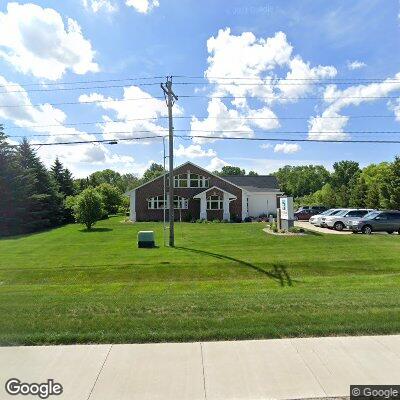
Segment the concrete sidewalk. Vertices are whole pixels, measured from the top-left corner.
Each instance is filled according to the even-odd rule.
[[[37,397],[7,395],[3,386],[7,380],[15,377],[24,382],[38,383],[53,379],[64,386],[64,394],[49,399],[88,400],[156,400],[205,399],[209,400],[256,399],[293,399],[349,396],[349,384],[400,384],[400,335],[386,336],[318,338],[170,344],[90,345],[27,347],[0,347],[0,399],[28,399]]]

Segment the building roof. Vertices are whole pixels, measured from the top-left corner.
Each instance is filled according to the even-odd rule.
[[[249,192],[258,192],[275,191],[279,191],[279,186],[277,178],[275,176],[267,175],[250,176],[248,175],[244,176],[236,175],[229,176],[223,176],[224,179],[240,187]]]

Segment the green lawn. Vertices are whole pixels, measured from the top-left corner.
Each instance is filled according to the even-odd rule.
[[[176,249],[162,247],[162,225],[155,223],[123,224],[121,216],[97,223],[95,232],[85,232],[80,225],[71,225],[38,234],[0,240],[0,343],[6,345],[57,343],[105,343],[209,340],[350,334],[400,333],[400,237],[396,235],[309,235],[301,237],[279,237],[267,235],[262,231],[263,224],[176,224]],[[155,230],[159,249],[136,249],[137,230]]]

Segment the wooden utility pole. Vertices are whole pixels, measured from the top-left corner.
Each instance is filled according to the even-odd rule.
[[[174,168],[173,147],[174,146],[173,141],[173,119],[172,108],[175,102],[179,99],[174,93],[172,89],[172,76],[168,76],[165,84],[161,84],[161,87],[164,93],[165,98],[168,109],[169,127],[169,192],[168,190],[169,196],[169,246],[174,248],[174,179],[173,172]]]

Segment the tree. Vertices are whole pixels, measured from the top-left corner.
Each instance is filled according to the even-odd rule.
[[[24,139],[18,148],[17,155],[17,160],[27,178],[29,191],[25,199],[27,210],[27,217],[24,224],[27,231],[35,231],[41,229],[60,225],[62,221],[62,197],[58,192],[56,184],[26,139]]]
[[[258,173],[254,171],[249,171],[248,176],[258,176]]]
[[[96,189],[101,196],[105,212],[109,215],[117,213],[119,208],[123,203],[122,194],[120,190],[112,185],[107,183],[102,183],[104,184],[99,185]]]
[[[246,174],[245,170],[235,166],[223,166],[220,172],[217,171],[213,173],[219,176],[226,176],[237,175],[242,176],[246,175]]]
[[[331,176],[332,184],[333,188],[340,188],[343,186],[348,186],[352,178],[360,173],[361,171],[359,167],[359,163],[352,161],[341,161],[333,164],[334,171]]]
[[[387,194],[386,199],[386,204],[388,208],[396,209],[400,209],[400,156],[396,156],[394,161],[390,167],[390,173],[385,180],[383,187],[383,191]]]
[[[319,165],[297,166],[290,166],[288,165],[281,168],[276,172],[274,174],[278,180],[281,188],[286,194],[296,198],[311,194],[322,188],[327,183],[330,181],[330,174],[324,167]]]
[[[357,179],[356,179],[354,184],[351,185],[349,204],[352,207],[361,208],[366,207],[367,197],[368,191],[368,187],[364,177],[361,173]],[[379,198],[378,196],[378,200],[379,202]]]
[[[152,163],[149,168],[145,171],[141,180],[141,184],[142,184],[149,181],[154,179],[159,176],[163,174],[164,172],[165,171],[163,166],[159,164],[155,163]]]
[[[380,187],[378,181],[375,180],[370,184],[367,190],[366,198],[365,202],[365,206],[368,208],[376,209],[380,208],[381,203],[380,192]]]
[[[66,168],[64,168],[57,156],[54,162],[53,166],[51,168],[51,174],[57,185],[59,192],[64,196],[62,197],[70,196],[74,195],[74,183],[71,172]]]
[[[25,232],[25,223],[27,215],[27,208],[26,199],[29,188],[29,183],[22,169],[17,161],[16,153],[13,147],[7,142],[7,138],[3,131],[2,125],[0,123],[0,235],[9,235],[23,233]]]
[[[74,210],[75,220],[79,223],[84,224],[89,231],[95,223],[102,218],[103,214],[103,206],[102,199],[100,195],[95,189],[91,188],[87,188],[80,194],[75,198]]]
[[[336,206],[336,196],[335,192],[332,187],[329,183],[327,183],[318,191],[314,193],[314,204],[311,205],[324,205],[327,207],[332,208]]]

